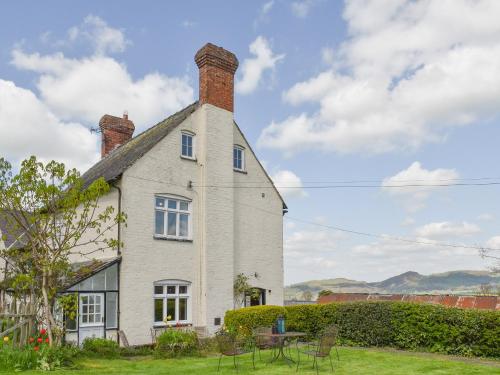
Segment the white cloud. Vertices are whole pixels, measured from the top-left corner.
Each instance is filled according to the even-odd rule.
[[[241,69],[242,75],[241,79],[236,82],[236,91],[241,94],[249,94],[256,90],[263,76],[264,72],[268,70],[273,71],[276,65],[281,60],[286,56],[282,54],[275,55],[271,49],[269,41],[262,36],[258,36],[250,45],[249,48],[250,52],[254,57],[245,59],[242,64]]]
[[[83,40],[92,44],[94,48],[95,54],[102,55],[109,53],[123,52],[131,42],[126,39],[123,31],[109,26],[102,18],[94,15],[88,15],[80,26],[76,26],[69,29],[68,36],[70,42],[74,42],[78,40]]]
[[[189,20],[185,20],[182,22],[182,26],[185,28],[191,28],[195,26],[196,26],[196,22]]]
[[[325,47],[321,49],[321,54],[323,62],[328,65],[332,65],[334,62],[335,54],[333,48],[329,47]]]
[[[273,122],[261,133],[259,145],[279,149],[289,153],[310,148],[347,153],[384,153],[408,149],[413,150],[428,142],[441,142],[451,129],[471,124],[499,114],[500,102],[500,25],[496,16],[500,11],[500,2],[484,1],[400,1],[380,5],[378,1],[349,1],[343,14],[349,28],[349,39],[339,47],[335,65],[314,77],[296,84],[283,94],[285,101],[295,106],[308,102],[317,103],[318,111],[291,116],[283,121]],[[297,126],[298,120],[303,126]]]
[[[304,191],[302,182],[300,178],[296,174],[291,171],[287,170],[279,170],[271,177],[278,190],[284,197],[304,197],[308,194]]]
[[[270,12],[274,5],[274,0],[270,0],[262,5],[261,9],[261,13],[264,14],[268,14]]]
[[[0,79],[0,149],[4,157],[15,163],[33,154],[44,160],[60,160],[83,171],[99,159],[98,137],[89,133],[88,126],[97,126],[100,116],[107,114],[121,115],[126,109],[135,123],[137,133],[194,101],[192,89],[186,77],[171,77],[155,72],[136,79],[131,76],[125,65],[106,55],[115,52],[121,52],[130,44],[121,30],[110,28],[102,18],[90,15],[81,24],[68,30],[67,39],[54,44],[60,47],[79,42],[90,43],[92,51],[89,57],[70,58],[59,52],[51,54],[27,53],[18,47],[13,49],[11,62],[17,69],[35,72],[37,93],[17,86],[13,82]],[[49,44],[51,33],[43,33],[42,40]]]
[[[495,219],[494,215],[493,215],[489,213],[484,213],[479,215],[478,215],[477,219],[483,221],[491,221]]]
[[[85,170],[99,159],[97,143],[97,138],[91,134],[88,129],[79,123],[62,121],[54,115],[46,105],[36,97],[34,93],[29,90],[18,87],[13,82],[0,79],[0,144],[1,156],[6,157],[10,162],[18,164],[21,160],[33,155],[46,162],[53,159],[65,162],[69,167],[75,167],[81,171]]]
[[[415,220],[414,218],[410,217],[406,217],[401,223],[402,226],[410,226],[414,225],[416,221]]]
[[[492,236],[486,243],[486,247],[493,249],[500,249],[500,236]]]
[[[424,225],[416,229],[415,232],[417,236],[434,239],[444,239],[448,238],[452,239],[455,237],[464,237],[473,235],[478,233],[482,230],[475,224],[466,222],[456,223],[447,221],[445,222],[435,222]]]
[[[185,78],[169,77],[160,73],[150,73],[135,81],[128,72],[125,65],[108,56],[96,55],[79,59],[70,59],[59,53],[50,55],[28,54],[21,50],[14,50],[12,54],[12,63],[17,69],[28,70],[38,73],[37,87],[42,100],[56,115],[65,120],[74,120],[97,125],[99,118],[106,113],[120,115],[127,109],[131,119],[135,122],[137,131],[142,130],[193,101],[193,91]]]
[[[436,185],[449,183],[458,178],[459,174],[453,169],[444,169],[440,168],[432,170],[428,170],[422,167],[417,160],[406,169],[399,172],[395,175],[384,179],[381,186],[382,190],[392,195],[402,197],[408,211],[413,212],[417,211],[425,206],[425,204],[431,193],[437,191],[437,189],[446,189],[445,187],[431,186],[407,186],[399,188],[396,186],[407,185]]]
[[[291,3],[291,10],[294,15],[299,18],[303,18],[307,17],[311,8],[315,1],[311,0],[299,0]]]
[[[284,251],[287,256],[300,258],[304,257],[324,255],[330,253],[338,247],[338,242],[344,238],[344,234],[336,231],[312,229],[307,230],[297,230],[286,236],[284,243]]]

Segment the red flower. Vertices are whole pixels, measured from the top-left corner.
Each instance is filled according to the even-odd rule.
[[[46,329],[41,329],[40,332],[41,335],[45,335],[46,333]]]
[[[46,338],[45,341],[47,343],[49,343],[49,338]]]
[[[35,346],[34,349],[34,351],[39,351],[39,347],[37,346]]]
[[[42,343],[43,341],[43,340],[40,336],[37,340],[38,343]]]
[[[34,342],[34,338],[32,337],[29,338],[29,343],[33,343]]]

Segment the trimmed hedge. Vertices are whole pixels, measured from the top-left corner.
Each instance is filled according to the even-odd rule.
[[[375,302],[358,302],[302,305],[282,307],[276,306],[257,306],[227,312],[225,316],[225,324],[227,328],[249,334],[253,328],[272,325],[280,314],[286,317],[287,330],[306,332],[310,337],[315,336],[328,325],[335,324],[339,327],[339,341],[345,345],[370,347],[375,346],[394,347],[399,349],[418,350],[469,356],[500,357],[500,312],[468,309],[449,308],[437,305],[382,301]]]

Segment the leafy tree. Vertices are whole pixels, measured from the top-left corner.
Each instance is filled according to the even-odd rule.
[[[332,290],[324,289],[326,290],[321,290],[318,295],[318,297],[326,296],[334,294]]]
[[[109,191],[110,187],[102,177],[86,187],[77,169],[67,169],[63,163],[52,161],[45,164],[32,157],[22,162],[19,171],[15,175],[10,163],[0,157],[0,212],[7,224],[8,232],[17,236],[17,246],[0,251],[0,256],[8,262],[11,285],[25,292],[29,290],[35,298],[39,319],[46,328],[51,346],[55,337],[60,338],[62,331],[56,322],[52,313],[58,289],[71,274],[70,256],[77,255],[88,257],[95,253],[110,248],[115,248],[120,244],[112,235],[112,228],[125,221],[125,215],[121,212],[115,213],[114,206],[100,207],[99,199]]]
[[[256,288],[252,287],[249,282],[250,277],[243,273],[239,273],[235,278],[233,286],[234,302],[234,308],[242,306],[245,298],[245,296],[249,295],[253,298],[258,298],[260,295],[260,291]]]
[[[307,290],[302,293],[302,299],[305,301],[312,301],[313,297],[313,295],[311,291]]]

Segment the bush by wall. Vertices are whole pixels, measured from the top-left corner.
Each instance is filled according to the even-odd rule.
[[[410,350],[423,350],[451,354],[475,356],[500,357],[500,312],[495,311],[469,310],[432,305],[384,301],[377,302],[361,302],[301,305],[283,307],[271,306],[257,306],[226,312],[225,325],[231,330],[239,330],[246,334],[250,333],[254,327],[272,325],[279,315],[285,316],[287,330],[306,332],[310,337],[315,336],[328,325],[335,324],[339,327],[339,339],[342,344],[368,347],[373,346],[382,346]]]
[[[120,355],[120,348],[117,342],[113,340],[102,338],[86,338],[83,342],[82,347],[84,355],[92,357],[115,358]]]
[[[155,355],[158,357],[163,357],[168,358],[194,354],[198,349],[198,344],[196,332],[178,330],[176,329],[168,329],[158,337],[155,347]]]

